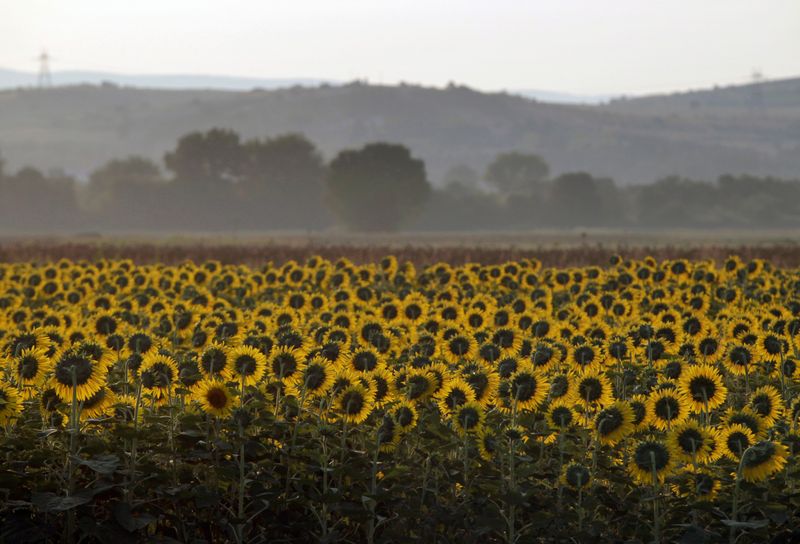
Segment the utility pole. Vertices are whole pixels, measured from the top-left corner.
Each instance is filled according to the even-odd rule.
[[[52,78],[49,65],[50,61],[50,57],[46,50],[43,50],[37,59],[39,63],[39,67],[37,81],[37,86],[41,88],[52,87]]]

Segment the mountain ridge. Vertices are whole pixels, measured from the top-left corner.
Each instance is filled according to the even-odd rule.
[[[709,180],[726,173],[800,177],[800,97],[793,103],[795,83],[800,89],[800,78],[761,84],[762,107],[754,109],[730,104],[724,107],[688,105],[686,99],[640,98],[620,100],[601,105],[569,105],[540,102],[506,92],[484,93],[459,85],[437,88],[408,85],[372,85],[360,83],[235,91],[205,90],[158,90],[106,85],[81,85],[40,89],[22,88],[0,91],[0,149],[10,169],[29,164],[44,169],[61,168],[82,178],[111,158],[138,154],[158,160],[187,132],[219,126],[234,129],[245,138],[271,136],[288,132],[303,132],[329,158],[342,149],[378,140],[401,142],[426,161],[431,179],[437,183],[449,167],[464,163],[481,172],[496,154],[513,150],[540,153],[556,172],[582,170],[613,178],[623,184],[646,183],[671,174]],[[773,87],[782,98],[778,105],[771,105]],[[714,94],[698,95],[711,105]]]

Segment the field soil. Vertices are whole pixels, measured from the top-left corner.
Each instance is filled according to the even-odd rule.
[[[606,230],[576,231],[541,231],[533,233],[424,233],[378,234],[331,233],[310,235],[306,233],[272,233],[142,235],[132,234],[105,236],[93,234],[62,236],[0,236],[0,262],[30,261],[44,262],[67,258],[73,260],[111,258],[131,259],[137,263],[157,263],[173,264],[188,260],[198,262],[213,259],[221,262],[260,266],[268,262],[280,264],[290,260],[301,261],[312,255],[319,255],[332,260],[345,256],[356,263],[374,262],[388,253],[421,266],[443,261],[454,264],[473,262],[493,264],[524,258],[537,258],[546,266],[606,265],[611,256],[617,254],[627,258],[641,258],[649,255],[659,259],[713,259],[720,262],[733,253],[745,259],[760,258],[780,266],[800,266],[800,231],[687,231],[629,232]]]

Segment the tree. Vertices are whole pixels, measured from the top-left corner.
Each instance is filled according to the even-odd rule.
[[[313,143],[300,134],[287,134],[268,139],[253,139],[244,144],[244,161],[241,188],[242,195],[247,201],[245,208],[253,209],[252,218],[257,222],[256,226],[302,227],[307,228],[324,226],[330,222],[330,215],[324,204],[323,198],[325,175],[325,162]]]
[[[333,211],[348,227],[358,230],[394,230],[418,212],[429,197],[431,191],[423,161],[413,158],[405,146],[386,143],[372,143],[359,150],[346,150],[339,153],[329,165],[327,180],[328,196]]]
[[[237,180],[241,172],[243,161],[243,151],[238,134],[230,130],[217,128],[213,128],[206,132],[194,132],[181,137],[175,150],[166,154],[164,160],[168,169],[174,173],[176,179],[180,182],[190,182],[194,184],[215,185],[224,185]]]
[[[135,195],[140,192],[148,192],[153,188],[154,184],[163,182],[158,165],[146,158],[138,156],[131,156],[124,159],[114,159],[92,172],[86,189],[87,195],[84,202],[90,210],[99,210],[105,208],[116,208],[129,205],[126,199],[122,198],[122,194]]]
[[[443,178],[444,185],[444,189],[451,192],[463,194],[464,193],[475,193],[481,191],[479,175],[474,169],[467,165],[463,164],[457,164],[446,171]]]
[[[538,185],[547,178],[549,171],[549,166],[539,155],[514,152],[498,155],[488,167],[485,174],[486,181],[497,188],[503,194],[530,194],[536,191]]]
[[[585,172],[565,173],[554,180],[551,191],[550,208],[555,215],[554,224],[567,227],[578,226],[584,227],[601,225],[606,217],[602,197],[595,179],[589,174]]]

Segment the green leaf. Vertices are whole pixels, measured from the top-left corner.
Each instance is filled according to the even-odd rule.
[[[45,513],[50,512],[62,512],[90,502],[91,497],[83,495],[79,495],[63,497],[47,492],[40,493],[34,492],[31,497],[31,501],[40,511]]]
[[[123,528],[129,532],[134,532],[143,528],[156,521],[155,517],[147,513],[137,514],[133,513],[130,504],[123,502],[118,502],[114,508],[114,518]]]
[[[81,459],[77,457],[72,458],[81,465],[86,466],[98,474],[109,475],[113,474],[119,466],[119,458],[115,455],[102,455],[87,459]]]
[[[762,519],[758,520],[743,522],[745,521],[721,520],[721,522],[726,526],[739,529],[758,529],[766,527],[769,525],[769,520]]]

